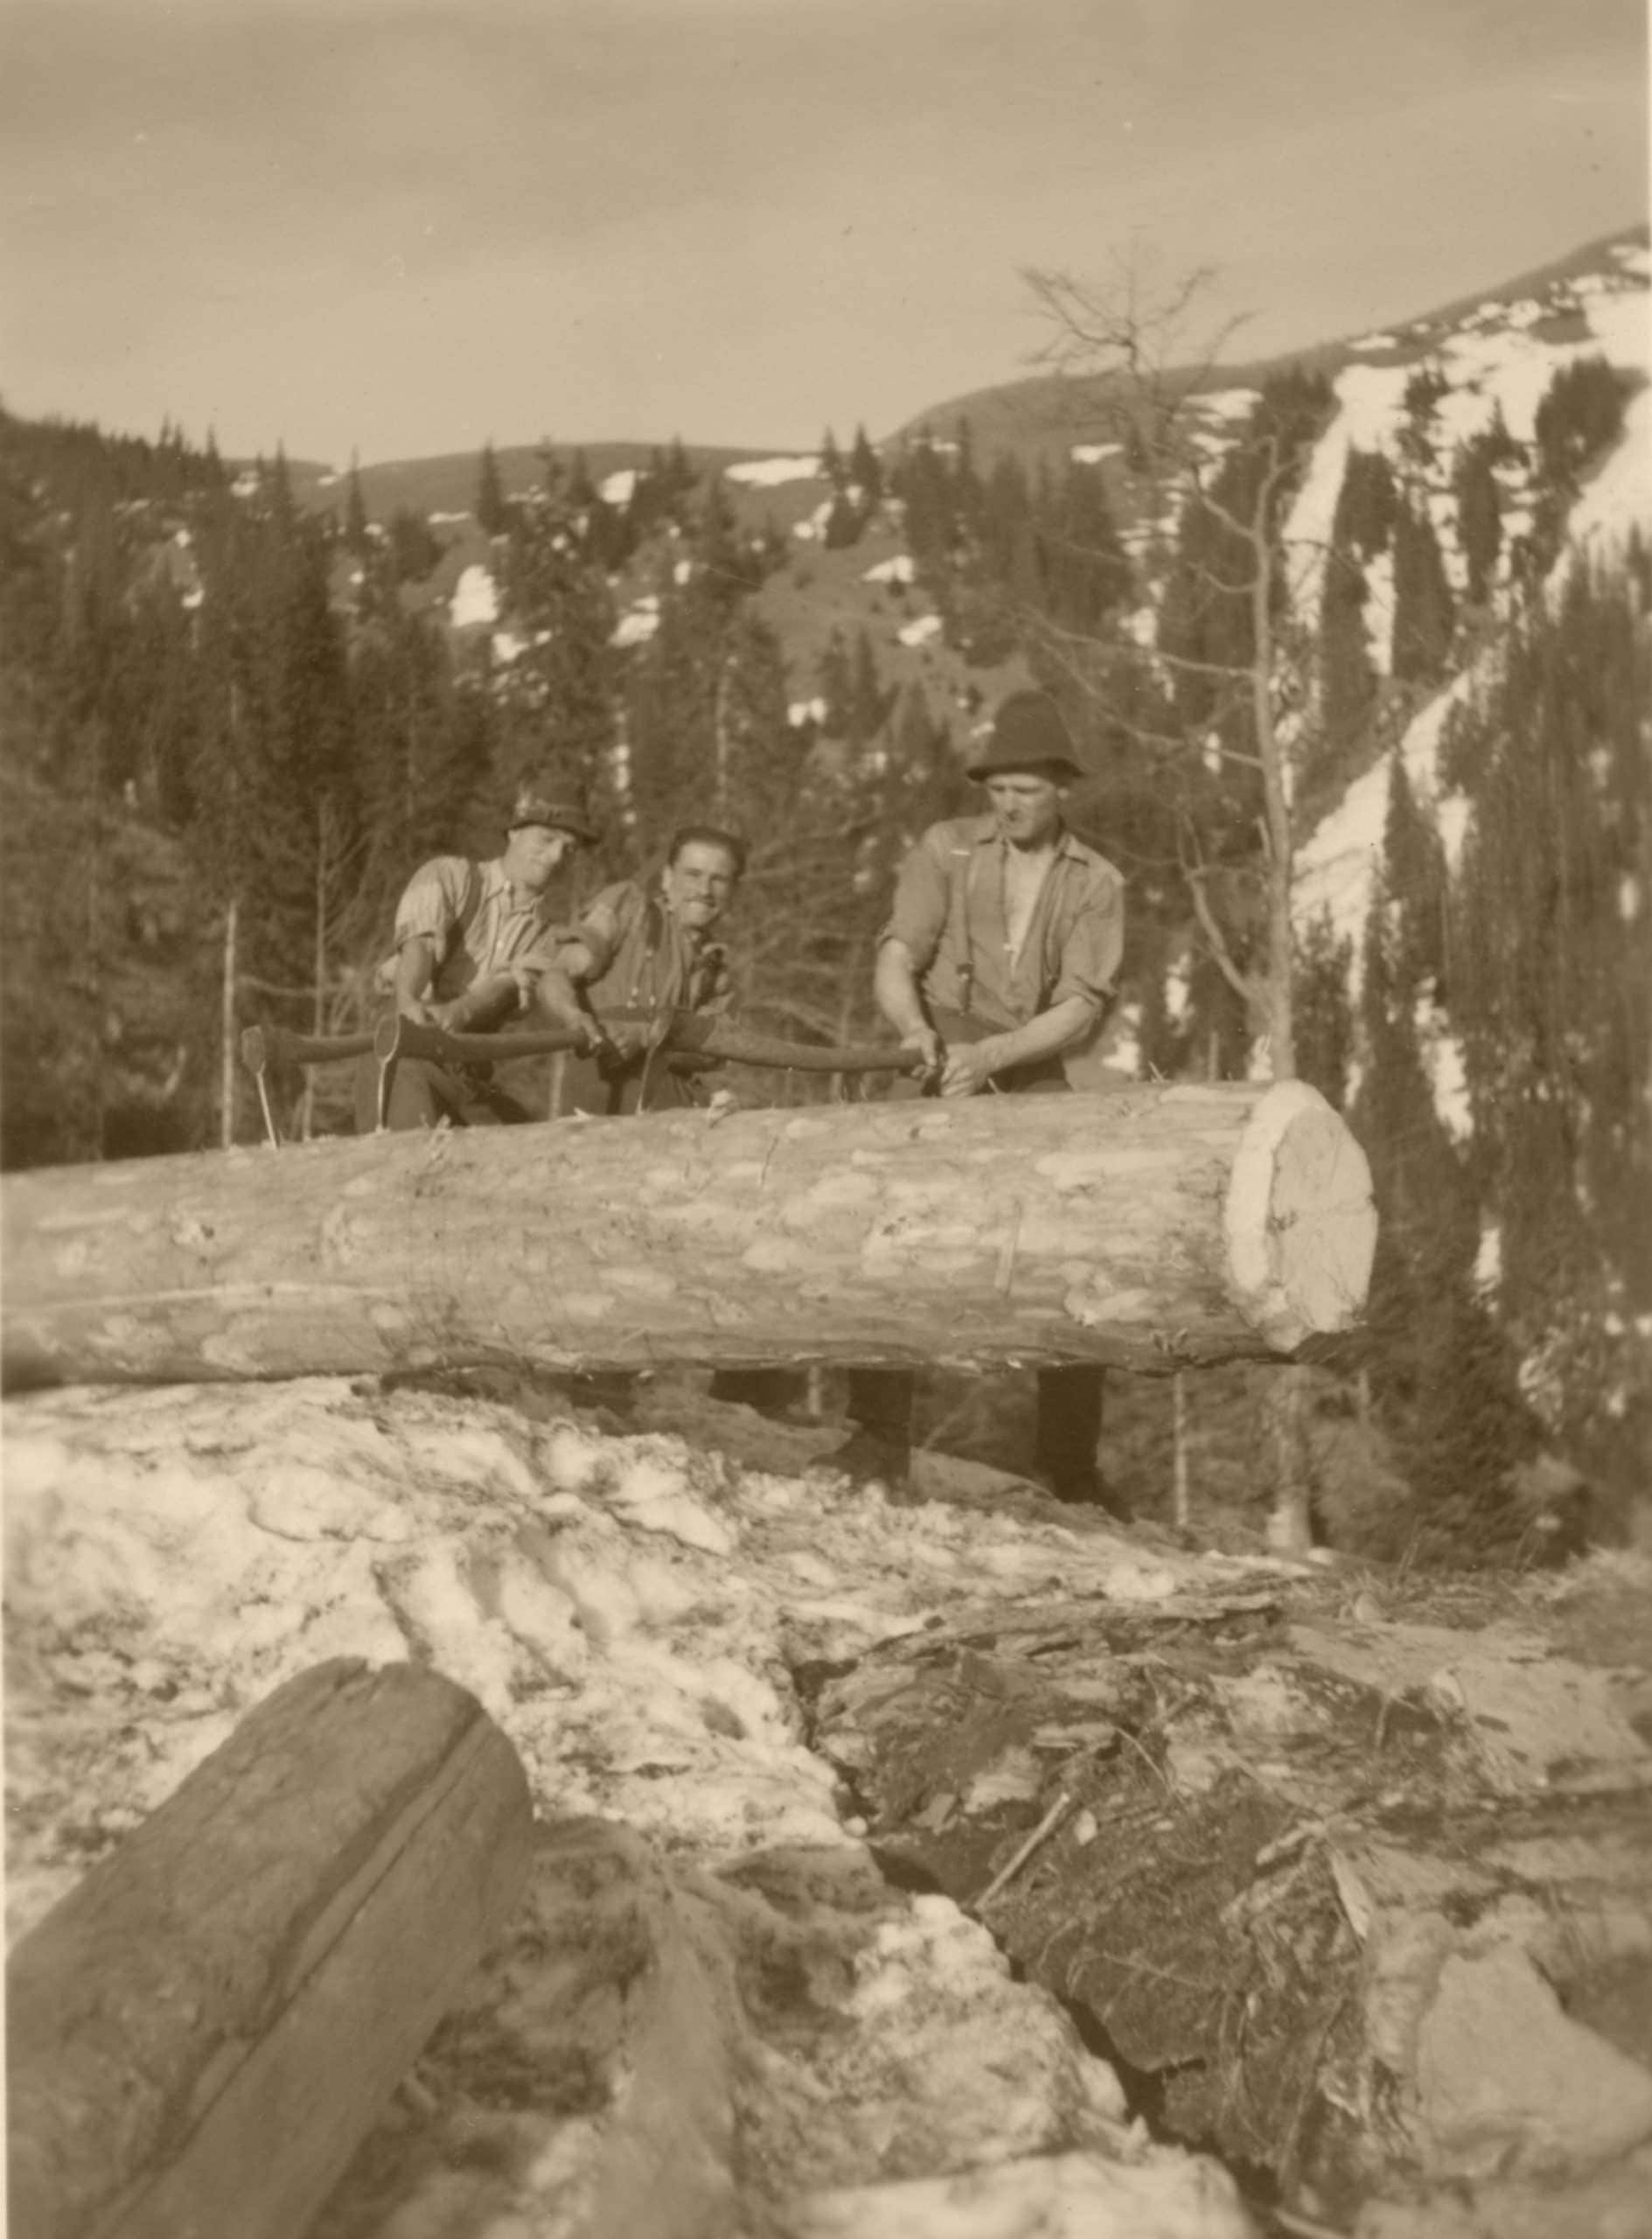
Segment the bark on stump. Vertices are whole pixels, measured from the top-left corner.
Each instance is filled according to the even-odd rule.
[[[1105,1095],[874,1104],[779,1112],[662,1113],[503,1130],[385,1136],[22,1175],[6,1182],[3,1369],[8,1382],[166,1381],[371,1372],[524,1361],[566,1370],[638,1369],[666,1360],[730,1368],[819,1361],[990,1367],[1086,1362],[1140,1371],[1284,1352],[1356,1325],[1364,1307],[1376,1230],[1367,1161],[1338,1115],[1302,1083],[1144,1088]]]
[[[17,2239],[295,2239],[308,2225],[399,2080],[516,1904],[526,1882],[533,1820],[526,1779],[513,1748],[469,1694],[430,1670],[340,1659],[317,1666],[270,1695],[146,1823],[88,1874],[15,1950],[8,1964],[9,2217]]]

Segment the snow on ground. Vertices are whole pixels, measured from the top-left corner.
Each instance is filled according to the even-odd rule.
[[[1314,447],[1281,531],[1293,610],[1310,631],[1317,631],[1327,558],[1335,507],[1344,478],[1350,444],[1355,442],[1347,409],[1337,413]]]
[[[1260,399],[1260,393],[1253,388],[1237,387],[1232,389],[1202,393],[1191,400],[1194,408],[1209,413],[1219,418],[1242,420],[1248,418]]]
[[[639,598],[620,618],[610,636],[610,643],[617,648],[624,648],[648,642],[659,630],[660,601],[658,594],[647,594]]]
[[[785,456],[734,464],[724,470],[726,478],[751,487],[770,487],[798,480],[816,478],[820,471],[820,460],[817,454]]]
[[[899,642],[910,647],[917,647],[938,641],[942,634],[943,624],[940,616],[931,614],[921,617],[903,626],[897,633]]]
[[[488,567],[476,562],[464,568],[454,589],[450,603],[450,622],[455,629],[491,624],[498,619],[498,596],[494,578]]]
[[[824,499],[806,516],[793,524],[791,534],[796,538],[803,541],[823,541],[836,501],[834,497]]]
[[[607,476],[599,486],[598,493],[603,501],[610,506],[621,507],[629,504],[633,495],[639,478],[637,469],[617,470]]]
[[[915,581],[916,570],[915,563],[910,555],[901,553],[875,564],[864,571],[862,580],[869,582],[910,585]]]
[[[1460,1041],[1450,1032],[1446,1019],[1435,1004],[1425,999],[1417,1005],[1415,1022],[1419,1051],[1431,1084],[1436,1114],[1453,1141],[1460,1143],[1469,1141],[1474,1131],[1464,1055]]]
[[[1098,464],[1110,457],[1122,455],[1123,446],[1118,442],[1077,445],[1070,448],[1070,456],[1073,463],[1082,464]]]
[[[327,1657],[428,1661],[477,1695],[519,1752],[540,1820],[617,1822],[703,1918],[714,1873],[780,1871],[815,1887],[859,1876],[863,1893],[840,1929],[850,1964],[811,1984],[782,2043],[744,2038],[748,2097],[799,2124],[785,2167],[811,2231],[901,2231],[903,2239],[974,2239],[989,2193],[993,2230],[1024,2228],[1037,2202],[1076,2201],[1084,2212],[1038,2229],[1212,2239],[1249,2229],[1224,2173],[1127,2124],[1119,2082],[1047,1993],[1014,1979],[989,1935],[943,1897],[904,1894],[875,1874],[833,1768],[810,1751],[791,1672],[860,1656],[876,1643],[948,1616],[989,1623],[1038,1596],[1170,1601],[1181,1588],[1255,1575],[1256,1566],[1142,1550],[1102,1531],[949,1503],[896,1509],[879,1495],[744,1468],[667,1434],[618,1438],[471,1399],[316,1379],[284,1385],[37,1394],[5,1407],[10,1930],[21,1934],[115,1837],[139,1823],[275,1686]],[[436,2197],[397,2212],[401,2239],[445,2229]],[[535,2170],[578,2145],[547,2116]],[[524,2201],[522,2229],[545,2228],[541,2199]],[[1085,2220],[1098,2202],[1116,2202],[1119,2220]],[[700,2003],[707,2036],[727,2025]]]
[[[1448,387],[1432,408],[1431,435],[1442,454],[1442,478],[1460,446],[1489,429],[1499,412],[1510,436],[1526,444],[1533,440],[1537,409],[1559,368],[1583,358],[1602,355],[1617,366],[1652,372],[1648,290],[1635,284],[1627,265],[1587,290],[1572,282],[1563,301],[1584,314],[1587,337],[1566,343],[1538,338],[1531,331],[1549,313],[1533,298],[1506,304],[1482,303],[1464,325],[1439,339],[1434,365]],[[1296,606],[1311,628],[1317,623],[1331,521],[1350,448],[1395,457],[1405,421],[1404,393],[1418,368],[1411,364],[1380,366],[1355,363],[1345,366],[1333,383],[1338,409],[1314,450],[1286,524]],[[1449,575],[1460,589],[1465,572],[1455,534],[1455,506],[1443,478],[1428,499]],[[1379,672],[1388,670],[1392,578],[1379,596],[1370,569],[1366,626]],[[1642,396],[1632,408],[1631,448],[1639,453],[1642,482],[1652,473],[1652,429]],[[1506,545],[1530,522],[1529,512],[1517,506],[1504,513]],[[1351,346],[1372,348],[1394,338],[1379,335]],[[1580,514],[1577,533],[1584,534],[1589,516]]]

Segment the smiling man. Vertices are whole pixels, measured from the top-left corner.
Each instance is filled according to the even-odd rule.
[[[987,789],[990,813],[939,823],[924,833],[904,861],[878,954],[874,988],[879,1006],[906,1046],[921,1053],[928,1068],[922,1092],[942,1097],[1068,1091],[1061,1055],[1087,1040],[1099,1020],[1121,959],[1124,881],[1112,865],[1067,830],[1063,805],[1081,770],[1058,708],[1046,693],[1014,693],[999,707],[988,743],[967,771]],[[1035,1473],[1060,1499],[1111,1504],[1095,1468],[1103,1397],[1100,1370],[1077,1366],[1040,1372]],[[914,1385],[910,1372],[867,1370],[850,1373],[848,1411],[856,1430],[826,1466],[899,1487],[909,1469]]]
[[[745,843],[736,835],[712,826],[690,826],[673,834],[659,878],[616,882],[596,894],[558,959],[563,971],[581,986],[597,1017],[609,1021],[618,1012],[659,1022],[674,1010],[717,1015],[729,1008],[733,992],[725,948],[713,937],[733,900],[746,862]],[[647,1025],[610,1023],[606,1044],[594,1058],[571,1059],[566,1070],[561,1111],[608,1116],[693,1102],[693,1077],[674,1073],[651,1047]]]

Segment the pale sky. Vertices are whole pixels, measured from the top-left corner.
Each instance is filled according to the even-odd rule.
[[[1133,238],[1168,272],[1215,264],[1223,307],[1248,313],[1247,353],[1309,344],[1411,316],[1643,219],[1648,199],[1646,13],[1638,0],[10,0],[0,16],[0,401],[152,435],[165,416],[232,453],[369,461],[507,443],[630,438],[803,448],[863,421],[875,438],[949,395],[1024,373],[1042,335],[1020,271],[1030,265],[1099,274]]]

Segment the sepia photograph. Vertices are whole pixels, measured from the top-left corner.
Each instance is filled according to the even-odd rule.
[[[4,2201],[10,2239],[1652,2239],[1652,79],[1638,0],[10,0],[0,39],[0,1407],[5,1831]]]

